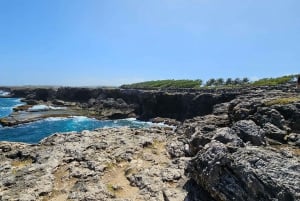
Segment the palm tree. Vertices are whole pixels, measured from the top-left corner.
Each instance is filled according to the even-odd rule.
[[[234,85],[240,85],[241,83],[241,79],[239,78],[237,78],[233,81]]]
[[[245,76],[242,80],[242,83],[245,84],[249,83],[250,80],[246,77]]]
[[[229,85],[233,84],[233,82],[232,78],[227,78],[225,82],[225,85]]]
[[[210,86],[215,85],[216,81],[214,78],[212,78],[208,80],[207,81],[205,85],[206,86]]]
[[[216,81],[216,85],[219,86],[224,85],[224,79],[222,78],[218,78]]]

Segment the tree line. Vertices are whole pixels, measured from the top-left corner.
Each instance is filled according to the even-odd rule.
[[[122,84],[121,88],[126,88],[149,89],[155,89],[178,88],[189,88],[198,89],[202,87],[218,87],[243,86],[247,85],[252,86],[265,86],[282,84],[295,81],[296,79],[299,75],[286,75],[288,76],[283,76],[275,78],[265,78],[254,81],[250,81],[250,79],[246,77],[242,78],[229,78],[225,79],[221,78],[212,78],[208,80],[204,83],[203,80],[199,79],[195,80],[173,80],[175,79],[163,80],[149,81],[131,84],[123,85]]]
[[[228,85],[226,86],[231,85],[243,85],[248,84],[250,83],[250,79],[246,77],[242,78],[243,79],[237,78],[233,79],[231,78],[227,78],[226,80],[222,78],[220,78],[216,79],[212,78],[206,81],[205,85],[203,86],[221,86]]]

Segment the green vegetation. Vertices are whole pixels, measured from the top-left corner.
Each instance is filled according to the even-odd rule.
[[[217,87],[228,86],[232,86],[245,85],[250,83],[248,78],[246,77],[242,79],[238,78],[232,79],[233,78],[228,78],[225,80],[222,78],[215,79],[213,78],[208,80],[205,85],[207,87]]]
[[[25,160],[20,160],[12,161],[11,164],[13,167],[22,168],[28,165],[32,164],[33,160],[32,162],[32,159],[27,159]]]
[[[281,105],[285,105],[290,103],[299,102],[300,102],[300,98],[299,96],[297,97],[292,97],[280,98],[268,101],[264,103],[267,106],[277,105],[277,104]]]
[[[11,162],[12,170],[12,174],[15,175],[17,174],[18,170],[19,170],[27,166],[32,164],[33,162],[33,160],[31,159],[27,159],[23,160],[16,160]]]
[[[254,86],[269,86],[283,84],[293,81],[293,79],[297,77],[297,75],[287,75],[289,76],[284,76],[276,78],[264,78],[256,81],[251,84]]]
[[[131,84],[126,85],[122,85],[121,88],[147,89],[178,89],[187,88],[191,89],[212,88],[235,88],[245,86],[270,86],[283,84],[291,82],[296,79],[298,75],[286,75],[288,76],[283,76],[275,78],[265,78],[252,82],[251,82],[249,78],[245,77],[241,79],[242,78],[229,78],[225,79],[221,78],[212,78],[208,80],[202,85],[203,81],[199,79],[195,80],[165,80],[149,81]]]
[[[202,80],[158,80],[156,81],[149,81],[145,82],[137,83],[126,85],[122,85],[121,88],[129,88],[148,89],[166,89],[175,88],[173,89],[180,88],[200,88],[200,87],[202,84]]]
[[[106,185],[107,190],[110,192],[115,195],[116,191],[116,189],[113,184],[110,184],[110,183]]]
[[[105,162],[105,170],[111,170],[116,167],[116,163],[111,162],[107,162],[106,164]]]

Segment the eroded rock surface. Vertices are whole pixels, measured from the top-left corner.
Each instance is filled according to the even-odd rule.
[[[165,195],[170,200],[183,200],[187,193],[180,187],[185,183],[184,169],[187,159],[183,158],[175,160],[172,160],[165,148],[166,144],[172,140],[174,132],[169,128],[131,129],[127,127],[115,129],[102,129],[95,131],[84,131],[80,133],[56,134],[47,138],[37,145],[31,145],[16,143],[0,143],[0,165],[1,169],[0,176],[0,200],[115,200],[164,200]]]
[[[163,122],[175,125],[176,129],[166,127],[143,129],[117,128],[86,131],[79,133],[56,134],[45,139],[38,145],[31,145],[16,143],[0,142],[0,200],[122,200],[205,201],[300,201],[300,96],[290,85],[269,87],[246,88],[236,92],[230,91],[194,92],[149,92],[130,90],[107,89],[104,94],[100,89],[61,89],[57,91],[46,92],[42,90],[34,93],[16,92],[20,94],[24,93],[33,100],[38,96],[62,106],[78,107],[84,111],[95,111],[95,115],[107,112],[108,116],[118,114],[114,117],[121,117],[123,113],[108,113],[109,110],[128,108],[130,112],[125,115],[134,114],[143,118],[152,118],[156,122]]]
[[[291,92],[278,90],[256,90],[249,93],[240,95],[235,99],[226,104],[215,105],[214,115],[205,116],[186,121],[179,130],[189,138],[189,148],[188,152],[192,158],[189,162],[185,173],[196,182],[198,186],[204,188],[215,200],[226,201],[234,200],[249,201],[269,201],[300,200],[300,153],[298,144],[299,134],[297,123],[299,120],[299,94]],[[227,120],[228,122],[226,127],[222,124]],[[222,114],[225,119],[219,120]],[[197,195],[193,198],[196,199],[201,196]]]

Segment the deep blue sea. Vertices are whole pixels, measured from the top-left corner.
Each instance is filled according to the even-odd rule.
[[[153,125],[152,123],[139,121],[134,119],[128,119],[100,121],[95,119],[84,117],[76,116],[78,117],[62,118],[47,118],[47,119],[21,125],[13,127],[0,127],[0,141],[24,142],[33,144],[37,143],[44,138],[54,133],[59,132],[81,131],[86,130],[93,130],[97,128],[112,127],[116,127],[127,126],[137,128],[145,127],[149,127]],[[0,117],[8,116],[12,112],[12,108],[21,103],[19,99],[7,98],[0,98]]]

